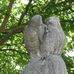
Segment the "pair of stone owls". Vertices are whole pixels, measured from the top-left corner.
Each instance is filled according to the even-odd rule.
[[[45,56],[49,56],[51,54],[58,54],[56,55],[60,54],[64,46],[65,40],[65,35],[61,27],[60,23],[59,18],[55,16],[49,17],[46,21],[46,23],[43,23],[42,18],[40,15],[36,15],[32,17],[30,23],[30,25],[26,27],[24,31],[25,45],[30,54],[31,59],[32,58],[36,58],[38,55],[38,57]]]

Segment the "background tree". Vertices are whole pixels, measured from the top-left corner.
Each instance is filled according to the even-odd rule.
[[[68,72],[70,74],[74,74],[74,56],[72,56],[73,50],[74,52],[74,22],[73,24],[74,20],[74,1],[72,0],[0,0],[0,74],[21,74],[23,67],[27,64],[29,60],[29,56],[27,50],[26,50],[23,38],[23,30],[25,26],[25,25],[29,25],[29,21],[33,15],[38,14],[42,15],[43,19],[43,20],[47,18],[48,17],[55,15],[59,17],[61,21],[60,21],[62,25],[62,27],[66,35],[66,41],[67,39],[63,54],[62,55],[63,59],[64,59],[67,66]],[[68,55],[70,52],[71,50],[71,56],[69,55]]]

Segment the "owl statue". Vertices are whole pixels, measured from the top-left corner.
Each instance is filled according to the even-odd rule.
[[[26,48],[28,51],[30,55],[30,62],[26,65],[24,71],[23,69],[23,74],[67,74],[67,72],[65,64],[63,60],[59,54],[61,54],[62,50],[64,46],[65,40],[65,35],[60,24],[59,18],[55,16],[50,17],[46,20],[45,25],[42,21],[42,17],[40,15],[36,15],[32,17],[30,21],[30,24],[29,25],[25,27],[24,32],[24,39]]]
[[[24,30],[24,36],[25,40],[24,38],[25,42],[25,45],[30,54],[31,58],[34,58],[41,55],[39,53],[40,45],[43,41],[43,37],[44,31],[46,25],[44,25],[42,21],[42,17],[40,15],[36,15],[32,17],[30,23],[30,25],[26,26]]]
[[[46,22],[47,28],[48,31],[46,33],[44,37],[44,43],[41,47],[42,51],[45,50],[46,53],[51,54],[61,54],[62,50],[64,46],[65,40],[65,35],[63,31],[58,17],[54,16],[50,17],[49,17]]]

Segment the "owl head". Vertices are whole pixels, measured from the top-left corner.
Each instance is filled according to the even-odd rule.
[[[47,18],[46,23],[48,25],[52,25],[50,26],[56,27],[60,26],[60,21],[58,17],[54,16]]]
[[[38,26],[42,24],[42,17],[40,15],[36,15],[32,17],[30,23],[31,21],[31,25],[34,26]]]

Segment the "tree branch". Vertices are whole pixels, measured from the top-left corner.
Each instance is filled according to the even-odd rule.
[[[14,27],[14,28],[9,31],[9,29],[7,32],[3,32],[3,34],[5,34],[4,38],[0,39],[0,46],[4,44],[10,37],[17,33],[19,33],[23,31],[25,26],[25,24],[28,24],[26,23],[24,24],[23,24],[19,26]]]
[[[31,4],[32,0],[29,0],[29,3],[28,4],[22,13],[19,20],[18,25],[20,25],[22,21],[22,20],[27,13]]]
[[[0,33],[6,30],[5,29],[7,23],[10,16],[11,10],[15,0],[10,0],[10,2],[7,9],[5,16],[0,28]]]

